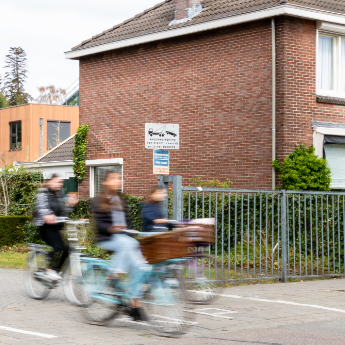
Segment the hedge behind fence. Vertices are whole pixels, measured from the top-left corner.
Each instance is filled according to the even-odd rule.
[[[23,216],[0,216],[0,247],[5,246],[11,246],[15,244],[29,242],[30,238],[28,238],[28,228],[31,217]]]
[[[215,217],[217,221],[217,253],[227,252],[242,246],[247,249],[243,253],[245,261],[249,251],[248,247],[253,248],[255,244],[259,255],[260,242],[263,254],[272,252],[277,243],[281,244],[281,198],[276,194],[244,193],[242,198],[241,193],[236,194],[220,193],[211,193],[211,197],[205,194],[204,201],[201,193],[184,194],[183,218],[187,219]],[[287,200],[287,238],[290,258],[299,255],[300,250],[303,257],[322,257],[322,253],[330,261],[329,269],[336,270],[345,263],[345,196],[319,195],[295,195],[289,194]],[[204,213],[201,206],[204,205]]]

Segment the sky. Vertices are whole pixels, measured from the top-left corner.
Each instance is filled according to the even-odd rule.
[[[79,62],[74,60],[65,60],[64,53],[83,41],[128,19],[162,1],[162,0],[74,0],[0,0],[0,11],[1,15],[0,22],[0,76],[4,77],[5,56],[8,52],[10,47],[21,47],[26,51],[28,62],[28,76],[25,88],[35,99],[39,93],[37,87],[52,85],[66,89],[79,78]]]

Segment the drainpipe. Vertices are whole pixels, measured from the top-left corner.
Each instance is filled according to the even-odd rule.
[[[40,158],[43,154],[43,132],[44,118],[39,118],[40,133],[39,142],[39,156]]]
[[[272,161],[276,159],[276,37],[275,20],[273,17],[271,21],[272,31]],[[276,172],[274,168],[272,168],[272,190],[275,190],[276,186]]]

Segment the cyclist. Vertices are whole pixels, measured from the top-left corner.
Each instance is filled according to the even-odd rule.
[[[67,206],[64,201],[64,196],[61,191],[63,184],[63,180],[57,174],[53,174],[43,185],[36,196],[34,216],[33,224],[39,227],[42,240],[54,249],[49,252],[50,260],[50,268],[48,268],[46,272],[36,274],[42,274],[42,278],[52,281],[57,281],[62,279],[58,273],[61,269],[69,253],[69,247],[64,242],[60,233],[63,228],[63,223],[57,221],[57,217],[65,217],[69,215],[78,201],[75,195],[68,195],[67,202]]]
[[[163,212],[162,202],[166,199],[167,195],[166,188],[159,186],[151,187],[144,203],[143,204],[143,232],[153,232],[157,231],[160,232],[168,229],[169,223],[168,219],[164,217]]]
[[[104,249],[116,253],[112,260],[112,271],[111,278],[117,278],[125,273],[129,273],[131,282],[130,285],[130,290],[132,301],[130,308],[129,315],[136,321],[146,321],[147,318],[141,307],[141,294],[140,290],[141,284],[141,279],[144,275],[144,271],[146,266],[146,261],[141,252],[138,241],[129,236],[123,232],[127,228],[126,205],[121,195],[118,191],[121,186],[121,179],[120,174],[111,171],[107,171],[102,183],[103,187],[102,191],[96,198],[93,205],[94,216],[98,232],[97,237],[98,245]]]

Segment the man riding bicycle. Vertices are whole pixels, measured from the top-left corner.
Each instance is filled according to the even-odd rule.
[[[36,273],[42,275],[42,279],[53,281],[57,281],[62,279],[58,273],[61,269],[65,261],[68,257],[69,251],[69,247],[64,242],[60,233],[63,228],[63,223],[57,221],[57,217],[66,217],[73,211],[73,207],[78,203],[78,201],[75,195],[68,195],[66,206],[63,193],[61,192],[64,180],[54,173],[43,185],[36,197],[33,224],[39,227],[42,240],[54,249],[49,252],[50,262],[50,268],[48,268],[46,272]]]

